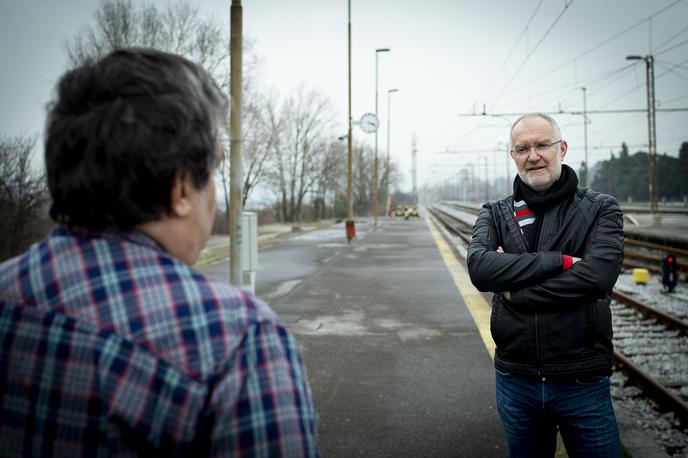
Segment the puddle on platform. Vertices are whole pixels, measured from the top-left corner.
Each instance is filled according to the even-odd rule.
[[[384,244],[370,244],[363,246],[357,246],[353,251],[360,252],[371,250],[382,250],[389,251],[404,250],[408,248],[408,244]]]
[[[363,311],[357,310],[353,311],[347,311],[339,315],[328,315],[316,317],[311,320],[300,319],[295,323],[290,323],[288,326],[292,332],[299,334],[321,335],[326,336],[355,336],[396,335],[403,341],[412,340],[425,340],[443,336],[442,332],[434,329],[420,327],[389,318],[376,319],[371,322],[367,320]],[[364,324],[370,322],[370,328]]]
[[[378,319],[373,321],[376,326],[387,329],[396,329],[404,327],[408,325],[397,320],[391,319]]]
[[[261,296],[267,300],[276,298],[287,294],[293,290],[302,280],[289,280],[281,283],[276,287],[265,294]]]
[[[406,341],[404,340],[430,339],[435,338],[441,336],[441,333],[439,331],[432,329],[416,327],[402,330],[397,333],[400,339]]]

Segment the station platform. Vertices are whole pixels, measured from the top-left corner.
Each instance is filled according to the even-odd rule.
[[[477,310],[465,301],[457,285],[469,279],[460,277],[461,266],[448,268],[447,262],[458,262],[432,223],[423,219],[401,220],[380,218],[377,228],[368,220],[356,220],[358,237],[347,244],[343,224],[296,236],[259,253],[256,292],[276,310],[294,333],[300,346],[320,416],[319,439],[322,455],[330,457],[419,457],[502,457],[507,455],[505,439],[496,411],[493,365],[489,346],[483,338],[489,331],[489,310]],[[227,279],[227,262],[202,267],[206,273]]]
[[[688,215],[682,214],[666,214],[655,216],[648,214],[633,214],[625,211],[626,219],[624,226],[624,230],[627,236],[632,236],[636,239],[657,243],[664,243],[668,242],[675,246],[684,249],[688,249]]]

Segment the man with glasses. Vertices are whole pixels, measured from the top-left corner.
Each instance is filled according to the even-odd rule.
[[[610,295],[622,267],[623,249],[622,212],[615,197],[579,187],[575,172],[562,162],[569,148],[553,118],[540,113],[522,115],[511,127],[511,155],[518,170],[512,196],[484,205],[475,224],[467,255],[468,269],[473,283],[479,290],[494,292],[490,331],[496,344],[495,356],[497,408],[506,433],[510,456],[554,456],[557,435],[560,431],[569,456],[621,456],[621,447],[610,395],[610,380],[613,354]]]

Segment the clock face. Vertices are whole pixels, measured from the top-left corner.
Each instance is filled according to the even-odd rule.
[[[379,125],[379,121],[376,115],[372,113],[365,113],[361,118],[359,122],[360,127],[367,133],[372,133],[377,131]]]

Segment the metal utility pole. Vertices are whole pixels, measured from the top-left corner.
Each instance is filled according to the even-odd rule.
[[[229,217],[230,227],[230,282],[238,286],[242,286],[242,268],[241,261],[242,243],[242,170],[241,147],[242,75],[242,11],[241,0],[232,0],[231,8],[230,53],[230,97],[231,102],[230,115],[230,213]]]
[[[648,123],[648,154],[649,166],[648,170],[649,176],[649,188],[651,212],[656,218],[658,206],[657,185],[656,141],[655,100],[654,67],[654,59],[652,55],[643,56],[631,55],[626,57],[627,60],[645,60],[646,64],[647,103]]]
[[[388,100],[387,109],[387,147],[386,170],[386,180],[385,184],[386,190],[385,205],[386,217],[389,218],[390,210],[390,143],[391,121],[391,94],[400,91],[397,89],[389,89],[387,92],[387,102]]]
[[[488,168],[488,158],[486,155],[481,157],[485,160],[485,180],[484,189],[485,197],[485,201],[486,203],[489,199],[489,190],[488,179],[489,181],[488,173],[489,175]]]
[[[417,157],[416,140],[416,136],[414,133],[412,136],[412,197],[413,203],[417,205],[418,196],[417,191]]]
[[[509,195],[510,193],[510,188],[512,181],[510,177],[510,143],[506,143],[506,156],[505,154],[506,162],[506,169],[505,167],[506,173],[505,194],[503,195]]]
[[[355,235],[355,224],[353,218],[353,194],[352,171],[352,95],[351,72],[351,0],[348,0],[348,135],[347,158],[347,187],[348,209],[348,214],[346,224],[346,234],[348,243]]]
[[[378,197],[379,193],[378,176],[378,129],[375,129],[374,163],[373,192],[373,203],[374,225],[377,226],[378,222]],[[378,109],[378,57],[380,52],[389,52],[390,48],[379,48],[375,50],[375,115],[379,120]]]
[[[585,159],[586,169],[585,167],[586,172],[584,185],[589,188],[590,184],[590,167],[588,155],[588,143],[587,122],[588,124],[587,115],[587,106],[586,87],[582,87],[583,95],[583,111],[584,133]]]
[[[654,59],[651,54],[646,57],[647,85],[648,113],[649,156],[650,158],[650,186],[651,208],[652,213],[656,214],[658,209],[657,170],[656,147],[656,131],[655,108],[655,95],[654,72]]]

